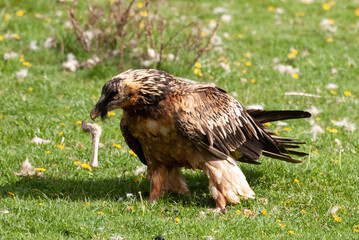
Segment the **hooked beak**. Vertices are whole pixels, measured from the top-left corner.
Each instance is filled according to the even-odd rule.
[[[90,115],[90,116],[93,121],[100,115],[100,111],[98,109],[96,104],[92,109]]]
[[[91,119],[94,120],[99,116],[101,115],[101,117],[105,117],[108,111],[107,106],[107,104],[105,100],[105,97],[101,96],[99,100],[96,105],[92,108],[90,115]]]

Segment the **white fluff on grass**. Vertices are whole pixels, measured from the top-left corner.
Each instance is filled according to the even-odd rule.
[[[69,70],[73,72],[75,72],[79,64],[79,63],[76,59],[75,55],[71,53],[70,53],[68,54],[67,55],[67,61],[65,62],[63,62],[62,66],[64,69]]]
[[[17,78],[24,79],[26,76],[27,78],[28,73],[28,69],[23,69],[17,72],[16,73]]]
[[[39,144],[47,144],[51,142],[50,140],[43,139],[39,137],[35,136],[31,141],[32,143]]]

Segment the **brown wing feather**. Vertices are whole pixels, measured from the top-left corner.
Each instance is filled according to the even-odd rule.
[[[127,144],[134,152],[139,158],[142,163],[146,165],[147,165],[147,163],[142,147],[140,143],[131,133],[128,123],[128,119],[125,113],[124,113],[121,120],[120,125],[120,127],[122,134],[125,139],[125,141]]]
[[[181,134],[189,138],[192,142],[196,143],[199,148],[206,149],[223,159],[230,155],[240,161],[257,164],[256,160],[263,154],[282,160],[292,162],[298,162],[298,160],[293,159],[289,156],[282,154],[295,154],[295,152],[286,149],[286,145],[281,146],[281,141],[277,142],[272,131],[263,127],[261,123],[249,115],[244,107],[235,99],[226,93],[224,90],[214,86],[202,85],[191,85],[187,91],[178,103],[180,107],[178,109],[175,116],[175,125]],[[284,144],[292,144],[297,142],[287,141],[283,141]]]
[[[175,117],[175,123],[177,128],[181,133],[189,138],[200,146],[205,147],[211,151],[218,151],[226,155],[230,155],[249,140],[254,139],[258,141],[263,134],[263,132],[253,121],[241,104],[223,90],[217,87],[212,86],[194,85],[183,98],[183,100],[179,103],[181,106]],[[257,148],[250,148],[256,152],[248,157],[257,159],[261,154],[261,150],[264,144],[260,144],[261,146]]]

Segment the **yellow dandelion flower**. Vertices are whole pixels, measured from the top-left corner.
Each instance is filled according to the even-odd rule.
[[[99,215],[103,215],[104,213],[101,211],[98,212]]]
[[[300,183],[301,182],[297,179],[294,179],[295,184],[296,183]]]
[[[148,13],[145,11],[141,11],[140,14],[141,16],[146,17],[148,16]]]
[[[88,202],[82,205],[85,207],[90,205],[90,202]]]
[[[326,3],[322,5],[324,11],[325,10],[327,11],[330,10],[331,6],[328,4]]]
[[[336,215],[335,214],[331,215],[333,216],[335,221],[339,223],[340,221],[341,223],[342,219]]]
[[[338,93],[334,90],[332,90],[329,92],[333,95],[336,95]]]
[[[236,212],[238,215],[242,213],[242,211],[241,210],[237,210]]]
[[[140,177],[144,179],[146,179],[146,176],[145,176],[141,174],[140,173]]]
[[[26,13],[25,12],[24,10],[20,10],[16,12],[16,16],[22,16]]]
[[[137,157],[136,153],[134,151],[130,150],[129,153],[131,155]]]
[[[249,62],[247,62],[244,64],[248,67],[252,65],[252,63],[248,61]]]
[[[24,55],[22,54],[21,53],[19,61],[22,62],[24,62]]]
[[[277,222],[282,222],[282,220],[280,219],[278,219]]]
[[[327,38],[326,41],[330,43],[333,42],[333,38]]]
[[[344,92],[345,96],[352,96],[351,92],[350,91],[346,91]]]
[[[359,8],[355,9],[355,15],[358,16],[359,16]]]
[[[45,172],[47,170],[44,168],[37,168],[35,169],[39,172]]]
[[[203,77],[203,75],[200,69],[196,68],[195,67],[194,72],[195,74],[201,77],[202,75]]]
[[[107,115],[109,117],[117,115],[114,113],[116,112],[108,112]]]
[[[334,133],[338,133],[338,130],[334,128],[333,128],[329,130],[329,132]]]
[[[46,20],[45,21],[49,23],[53,20],[52,19],[48,17],[44,19]]]
[[[290,51],[295,55],[299,54],[298,53],[298,50],[294,48]]]
[[[140,28],[144,28],[145,26],[145,25],[142,21],[139,25]]]
[[[237,34],[237,38],[239,38],[239,39],[243,38],[243,34]]]
[[[355,232],[359,232],[359,229],[356,228],[352,230]]]
[[[7,13],[5,13],[4,16],[4,20],[7,21],[11,18],[11,15]]]
[[[69,110],[70,108],[70,106],[66,106],[66,110]]]
[[[272,6],[269,6],[268,9],[269,12],[275,12],[276,8]]]
[[[52,152],[48,150],[44,153],[49,154]]]
[[[329,23],[330,25],[334,25],[335,24],[335,20],[331,19],[329,19]]]
[[[267,210],[262,210],[262,215],[266,216],[268,214]]]
[[[242,72],[244,74],[248,71],[245,69],[243,69]]]
[[[89,165],[85,163],[81,164],[81,167],[85,169],[87,169],[91,171],[92,169],[93,168]]]
[[[132,212],[134,208],[134,206],[129,206],[129,208]]]
[[[290,59],[294,59],[296,56],[297,55],[292,52],[291,51],[288,55],[289,60]]]
[[[81,164],[83,164],[79,161],[74,161],[74,164],[78,165]]]
[[[315,120],[317,121],[322,120],[318,117],[316,117]]]
[[[294,231],[288,231],[289,234],[294,235]]]
[[[289,132],[290,130],[291,132],[291,129],[287,127],[285,128],[284,129],[284,130]]]
[[[3,36],[0,35],[0,41],[3,41]]]
[[[30,87],[27,89],[31,92],[34,90],[32,89],[34,88]]]
[[[337,3],[336,2],[332,0],[332,1],[329,2],[329,5],[333,6]]]
[[[256,83],[256,81],[253,77],[253,79],[251,79],[251,83],[254,83],[252,84]]]
[[[0,119],[3,119],[3,116],[0,116]]]
[[[122,146],[119,144],[113,143],[113,146],[119,149],[122,149]]]
[[[306,214],[307,212],[304,210],[301,211],[302,214]]]
[[[209,76],[209,79],[212,80],[214,79],[214,76]]]
[[[20,39],[20,36],[17,34],[13,34],[13,38],[18,39]]]
[[[181,220],[179,219],[181,218],[176,217],[175,219],[178,224]]]
[[[207,33],[205,32],[201,32],[201,36],[204,37],[208,36],[207,35]]]
[[[290,201],[288,200],[284,201],[282,201],[282,204],[287,205],[291,204],[290,203]]]
[[[62,123],[59,125],[63,126],[66,124]]]
[[[11,192],[7,192],[10,193],[8,194],[14,197],[15,195],[15,194]]]
[[[281,222],[279,226],[282,228],[285,228],[286,226],[286,225],[282,223]]]
[[[143,6],[143,2],[142,4],[141,2],[137,4],[138,8],[142,8]]]
[[[77,126],[78,125],[82,125],[82,121],[76,121]]]
[[[313,154],[318,154],[318,149],[317,149],[313,151]]]
[[[32,66],[32,64],[26,61],[22,63],[24,64],[23,65],[30,67]]]
[[[62,145],[57,145],[57,149],[58,148],[62,150],[64,150],[64,146]]]
[[[196,62],[195,65],[196,68],[201,68],[201,64],[198,62]]]
[[[266,122],[265,124],[264,122],[264,126],[270,126],[272,124],[270,122]]]
[[[42,206],[43,206],[43,203],[40,203],[37,205]]]
[[[322,175],[325,173],[321,172],[318,174]]]
[[[62,136],[63,134],[63,132],[59,132],[59,135]]]
[[[247,52],[246,55],[247,58],[251,58],[252,56],[253,55],[249,52]]]
[[[294,79],[298,79],[299,77],[300,76],[296,73],[292,73],[292,78]]]

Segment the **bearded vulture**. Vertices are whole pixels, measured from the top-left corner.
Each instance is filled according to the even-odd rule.
[[[270,111],[246,109],[234,98],[224,90],[214,85],[194,83],[182,80],[163,71],[151,69],[127,70],[114,77],[103,86],[101,97],[91,111],[90,117],[94,121],[98,116],[105,117],[108,111],[116,109],[123,109],[122,119],[120,125],[121,130],[127,144],[136,154],[143,164],[147,165],[147,174],[150,181],[150,200],[156,201],[165,192],[177,192],[183,194],[190,192],[180,168],[199,169],[203,170],[208,177],[210,190],[218,208],[224,210],[227,203],[239,203],[240,199],[254,198],[255,194],[249,185],[243,173],[238,166],[236,161],[257,164],[261,155],[293,163],[301,163],[289,155],[303,156],[308,154],[293,150],[301,143],[297,139],[279,137],[271,130],[265,127],[263,123],[281,120],[311,117],[310,113],[303,111]]]

